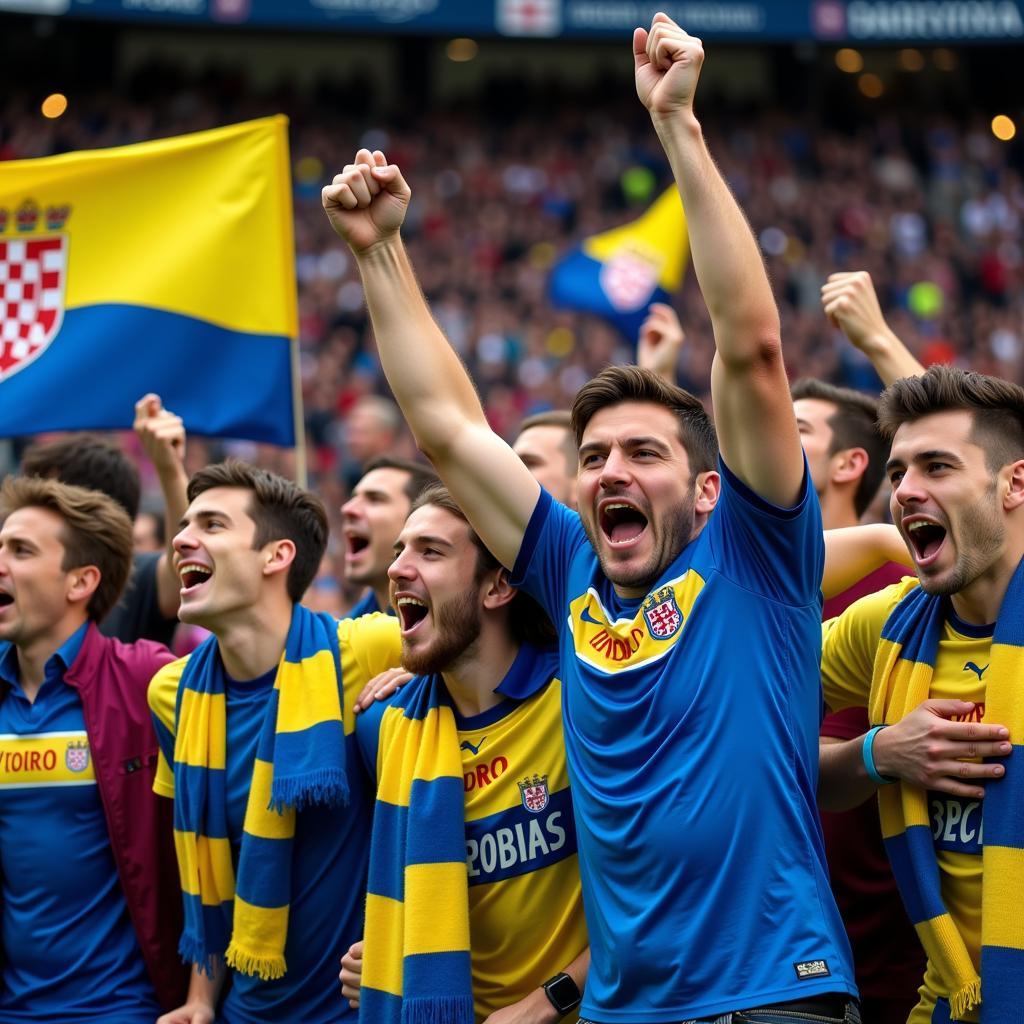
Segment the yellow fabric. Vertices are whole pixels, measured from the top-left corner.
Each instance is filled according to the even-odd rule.
[[[501,1007],[522,999],[559,969],[572,961],[588,946],[577,854],[507,879],[474,885],[483,875],[480,850],[470,860],[470,923],[474,1002],[478,1022]],[[554,680],[544,691],[495,724],[460,732],[467,823],[519,806],[522,798],[518,783],[525,777],[545,776],[552,796],[569,787],[562,730],[560,681]],[[569,834],[562,838],[558,830],[568,825],[560,816],[549,823],[552,812],[535,815],[537,830],[532,831],[536,864],[546,859],[537,833],[553,855],[557,844],[571,841]]]
[[[690,569],[684,576],[668,583],[646,599],[631,618],[612,620],[595,591],[590,590],[570,603],[569,621],[572,625],[575,650],[578,659],[599,671],[609,674],[653,663],[667,656],[686,631],[681,627],[668,639],[656,639],[652,637],[644,619],[644,611],[648,602],[655,605],[673,597],[685,622],[705,582],[695,570]]]
[[[39,159],[0,162],[0,205],[13,211],[30,196],[42,212],[52,206],[71,208],[64,228],[75,268],[67,280],[66,309],[112,303],[165,309],[241,332],[297,337],[297,326],[286,118],[277,116],[169,139]],[[182,243],[167,244],[167,239],[189,239],[190,259],[181,259]],[[46,234],[45,217],[40,217],[39,234]],[[286,240],[268,248],[267,238]]]
[[[835,711],[852,706],[868,707],[875,652],[889,641],[879,641],[883,625],[896,604],[917,582],[911,578],[858,601],[839,617],[823,626],[822,679],[826,704]],[[918,813],[913,824],[928,824],[937,843],[936,852],[943,901],[963,941],[975,970],[980,970],[982,899],[982,856],[942,848],[941,840],[974,839],[981,820],[980,801],[961,802],[963,815],[955,818],[961,807],[940,793],[927,793],[926,811]],[[986,705],[987,674],[982,678],[965,667],[968,663],[983,667],[991,663],[992,638],[960,635],[947,621],[943,628],[931,684],[925,697],[969,701],[979,705],[970,718],[1000,721]],[[907,1024],[930,1024],[936,997],[949,998],[949,988],[942,979],[936,966],[929,959],[917,1004]],[[898,805],[898,787],[887,787],[878,791],[883,835],[892,836],[902,830],[902,813]],[[891,702],[877,698],[872,708],[872,721],[898,720]],[[980,1017],[976,1010],[964,1012],[962,1020],[975,1024]],[[912,710],[920,701],[902,700],[904,711]]]

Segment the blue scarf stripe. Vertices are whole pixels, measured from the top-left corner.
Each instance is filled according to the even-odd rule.
[[[238,872],[236,880],[236,894],[251,905],[271,909],[289,905],[292,886],[290,872],[280,872],[280,854],[281,840],[264,838],[245,832],[243,840],[246,853],[247,872]]]
[[[982,945],[981,964],[983,1006],[1000,1006],[998,1024],[1024,1024],[1024,1006],[1021,1002],[1021,950],[1003,947]]]
[[[214,906],[203,905],[200,895],[182,893],[186,921],[202,922],[206,935],[216,942],[221,942],[221,949],[226,947],[230,934],[230,923],[233,911],[233,900]],[[189,952],[190,928],[186,927],[180,940],[179,947],[184,959],[196,963],[202,963],[208,956],[207,950],[196,947]]]
[[[314,804],[347,805],[350,799],[346,769],[338,765],[328,766],[323,763],[322,751],[347,746],[344,728],[341,720],[320,722],[300,732],[281,732],[276,735],[275,763],[285,767],[275,771],[272,790],[272,803],[279,808],[283,805],[294,806],[297,811]]]
[[[930,826],[908,826],[903,833],[884,839],[884,844],[910,920],[915,925],[943,915],[946,911],[941,895],[939,871],[934,852],[934,842]],[[922,867],[929,872],[927,878],[920,878]]]
[[[367,891],[373,894],[393,899],[399,902],[404,902],[404,863],[401,855],[408,830],[408,808],[395,805],[378,800],[375,807],[372,834],[368,886]]]
[[[414,779],[411,786],[410,805],[417,808],[416,814],[436,827],[431,831],[411,830],[406,838],[406,865],[440,863],[462,863],[466,862],[464,795],[463,778],[441,777],[430,781]]]
[[[883,627],[881,634],[881,639],[904,645],[913,635],[928,597],[919,586],[908,593],[899,603],[890,615]],[[905,650],[902,656],[909,657]]]
[[[174,827],[179,831],[193,831],[195,821],[202,821],[202,833],[210,838],[228,838],[226,783],[226,772],[222,769],[206,769],[179,763],[175,767],[175,789],[173,813]]]
[[[1024,647],[1024,614],[1004,615],[1000,614],[997,619],[993,637],[993,643],[1019,647]],[[1009,583],[1001,608],[1024,609],[1024,574],[1019,567]]]
[[[950,1005],[948,1000],[938,996],[931,1017],[929,1024],[952,1024]]]
[[[467,978],[471,971],[471,956],[468,950],[406,955],[403,966],[403,987],[405,991],[458,991],[460,986],[465,989]]]
[[[359,1014],[360,1020],[371,1021],[375,1024],[397,1024],[401,1021],[402,1003],[402,998],[391,993],[372,988],[365,985],[360,990],[360,1009]]]
[[[405,718],[414,720],[426,718],[430,711],[441,706],[451,706],[447,691],[441,686],[418,685],[404,687],[394,699],[391,707],[402,709]]]
[[[1024,831],[1024,746],[1014,743],[1010,756],[1002,758],[991,758],[990,761],[1004,765],[1007,772],[998,783],[987,783],[984,804],[984,844],[1019,848]]]

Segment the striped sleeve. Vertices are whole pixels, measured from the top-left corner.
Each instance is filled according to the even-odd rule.
[[[174,783],[173,770],[175,735],[175,712],[179,681],[188,658],[183,658],[163,666],[154,676],[149,685],[147,697],[159,746],[158,763],[153,789],[155,794],[174,799]]]

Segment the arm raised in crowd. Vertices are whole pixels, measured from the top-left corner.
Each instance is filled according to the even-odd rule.
[[[779,316],[758,247],[746,219],[710,156],[692,106],[704,54],[701,41],[687,34],[663,13],[654,17],[650,31],[637,29],[633,38],[637,93],[649,112],[673,170],[686,213],[693,266],[712,320],[717,349],[712,372],[712,391],[716,423],[723,458],[733,472],[765,499],[780,506],[792,506],[799,498],[804,472],[803,457],[782,356]]]
[[[835,326],[842,330],[851,343],[867,356],[886,387],[900,378],[923,375],[924,368],[889,327],[883,316],[870,275],[865,271],[833,273],[821,290],[824,312]]]
[[[672,306],[662,303],[652,303],[647,316],[640,328],[637,351],[637,366],[650,370],[670,385],[677,385],[677,364],[685,339],[685,332],[677,314]]]
[[[412,195],[397,166],[388,164],[383,153],[360,150],[352,162],[323,191],[323,204],[334,230],[349,244],[360,270],[384,372],[421,450],[427,455],[489,549],[506,566],[513,565],[539,494],[539,485],[509,446],[490,429],[471,379],[430,313],[399,233]]]

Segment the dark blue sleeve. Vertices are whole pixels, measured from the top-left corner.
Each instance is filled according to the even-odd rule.
[[[782,508],[767,502],[742,481],[720,460],[722,487],[718,504],[708,521],[709,537],[716,566],[722,575],[743,588],[788,605],[803,606],[818,600],[824,564],[824,541],[820,507],[816,493],[811,485],[806,459],[800,499],[793,508]]]
[[[362,759],[375,791],[377,780],[377,763],[380,727],[383,716],[394,697],[384,701],[375,701],[366,709],[356,716],[356,738]]]
[[[522,589],[539,602],[558,629],[565,616],[567,607],[567,589],[569,570],[573,556],[581,544],[589,543],[577,513],[556,502],[547,491],[542,489],[522,542],[511,577],[511,585]]]
[[[156,714],[151,712],[151,717],[160,750],[168,766],[173,768],[174,762],[174,752],[175,740],[173,735],[164,723],[158,718]]]

